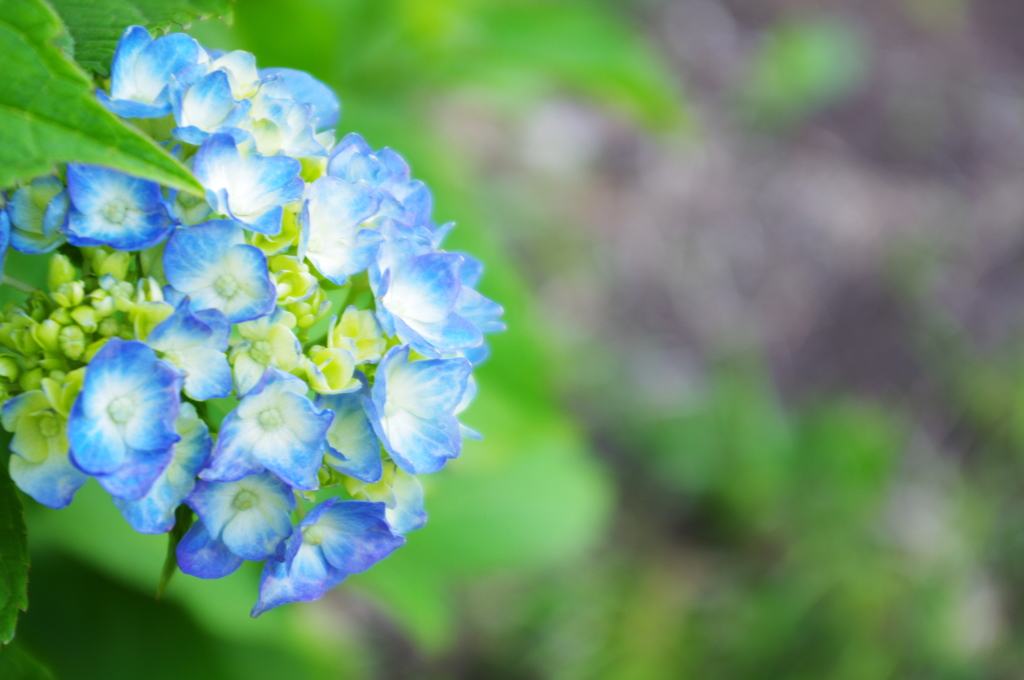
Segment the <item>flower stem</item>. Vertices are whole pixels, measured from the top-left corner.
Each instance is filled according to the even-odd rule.
[[[28,294],[32,294],[38,290],[37,288],[18,279],[9,276],[3,273],[2,278],[2,284],[8,285],[15,289]]]

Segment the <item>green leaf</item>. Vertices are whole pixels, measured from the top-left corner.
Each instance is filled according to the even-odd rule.
[[[28,607],[27,590],[27,577],[29,562],[27,540],[27,532],[20,500],[7,470],[7,456],[0,456],[0,540],[0,642],[6,644],[13,639],[19,610],[23,611]],[[2,437],[4,451],[6,450],[9,437]]]
[[[57,163],[73,161],[103,165],[202,196],[202,188],[185,168],[159,146],[122,122],[100,105],[93,94],[91,81],[79,67],[69,60],[56,44],[65,34],[60,18],[41,0],[0,0],[0,71],[4,76],[4,84],[0,91],[0,187],[51,172]]]
[[[53,674],[30,653],[16,642],[4,648],[0,656],[0,678],[7,680],[53,680]]]
[[[65,23],[75,43],[74,53],[76,60],[85,68],[107,76],[118,39],[126,27],[132,25],[141,25],[151,29],[168,30],[175,24],[187,27],[192,20],[227,16],[230,12],[230,0],[50,0]]]

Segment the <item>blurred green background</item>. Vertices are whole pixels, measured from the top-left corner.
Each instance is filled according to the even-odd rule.
[[[258,568],[210,584],[178,574],[160,603],[153,599],[166,539],[132,533],[96,485],[86,486],[68,511],[27,508],[33,559],[29,604],[6,660],[36,657],[58,678],[228,678],[565,680],[1019,678],[1024,660],[1024,32],[1024,6],[1001,0],[391,0],[238,0],[233,24],[197,23],[191,32],[208,46],[251,50],[263,65],[303,68],[335,87],[345,105],[339,134],[359,130],[373,146],[395,147],[434,190],[437,218],[460,223],[447,246],[476,254],[489,266],[481,290],[506,306],[509,332],[491,337],[492,357],[479,371],[480,395],[464,419],[487,437],[425,481],[430,523],[393,556],[316,603],[291,605],[250,621]]]

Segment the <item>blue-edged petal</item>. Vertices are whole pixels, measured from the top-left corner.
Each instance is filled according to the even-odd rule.
[[[380,201],[380,195],[364,181],[347,182],[334,177],[326,176],[318,179],[309,187],[301,216],[302,229],[299,250],[299,257],[306,256],[325,277],[338,284],[343,283],[347,277],[366,269],[374,257],[378,246],[384,237],[379,231],[359,228],[360,223],[375,213]]]
[[[8,207],[11,231],[11,243],[17,250],[29,254],[38,254],[49,252],[63,244],[65,240],[61,228],[65,225],[70,204],[68,195],[63,184],[57,177],[47,176],[34,179],[31,183],[18,189],[12,196]]]
[[[317,599],[348,575],[364,571],[388,555],[404,543],[404,538],[393,534],[384,516],[384,504],[361,501],[339,501],[332,497],[315,508],[302,520],[288,543],[286,558],[280,561],[272,560],[266,564],[261,578],[259,599],[252,613],[253,617],[284,603]]]
[[[463,285],[455,310],[458,315],[474,324],[481,332],[485,333],[505,331],[506,327],[504,323],[498,320],[503,315],[504,310],[501,306],[472,289]]]
[[[453,311],[461,289],[459,271],[462,261],[461,256],[448,253],[428,253],[414,258],[391,273],[390,285],[386,293],[382,296],[381,301],[391,314],[404,319],[413,319],[425,323],[444,320]]]
[[[423,419],[407,411],[402,410],[375,423],[375,428],[380,427],[378,432],[386,449],[399,467],[410,474],[432,473],[441,469],[449,459],[457,457],[461,453],[462,439],[457,418],[450,416],[432,419]]]
[[[176,554],[178,565],[182,572],[199,578],[210,579],[218,579],[233,573],[243,562],[242,558],[235,555],[218,539],[212,538],[201,520],[197,520],[177,545]]]
[[[394,317],[395,331],[401,340],[409,344],[415,349],[426,356],[436,357],[440,354],[458,351],[478,346],[484,342],[481,330],[474,324],[457,313],[453,312],[440,321],[425,323],[409,317],[404,318]]]
[[[423,527],[426,523],[428,516],[424,509],[424,497],[422,485],[415,476],[400,470],[396,472],[392,485],[393,504],[388,506],[385,513],[388,523],[395,534],[404,534]]]
[[[182,83],[174,79],[170,88],[175,120],[178,126],[172,131],[172,135],[181,141],[199,146],[211,134],[225,127],[237,126],[247,115],[251,105],[250,100],[239,101],[233,97],[227,72],[218,70],[205,75],[192,84]]]
[[[168,447],[154,450],[143,450],[128,448],[123,463],[111,473],[94,475],[102,488],[115,497],[128,500],[139,500],[147,494],[160,476],[169,465],[173,457],[173,449]]]
[[[132,502],[114,497],[114,502],[127,522],[138,532],[149,534],[165,533],[174,527],[175,520],[175,509],[188,496],[195,484],[195,476],[208,459],[213,444],[206,423],[199,419],[193,405],[185,402],[181,407],[175,428],[182,439],[173,446],[173,457],[168,466],[154,482],[151,488],[143,498]]]
[[[216,332],[190,310],[190,300],[186,297],[181,301],[173,314],[155,327],[146,339],[148,344],[162,354],[164,359],[185,373],[184,391],[190,398],[202,401],[213,398],[224,398],[230,394],[232,387],[232,374],[224,350],[219,348],[223,343],[220,319],[225,319],[219,311],[213,310],[218,328]]]
[[[130,26],[122,35],[114,55],[111,72],[111,91],[109,96],[100,90],[97,95],[102,104],[111,111],[123,117],[152,118],[165,116],[171,112],[171,105],[168,94],[168,86],[173,75],[196,64],[201,54],[201,49],[194,39],[183,33],[173,33],[153,40],[142,26]]]
[[[326,436],[328,451],[325,456],[325,462],[337,471],[368,483],[374,483],[380,480],[382,473],[382,464],[380,443],[363,407],[363,396],[369,391],[364,387],[363,392],[331,395],[320,395],[317,400],[317,407],[329,409],[335,415]]]
[[[409,411],[422,418],[433,418],[452,414],[462,399],[473,366],[463,358],[423,360],[408,362],[408,349],[397,351],[393,348],[384,359],[383,368],[387,373],[386,402],[391,408],[398,407]]]
[[[259,74],[263,82],[261,89],[274,98],[290,99],[311,108],[317,131],[335,126],[339,119],[341,106],[337,97],[329,87],[305,72],[286,68],[260,69]]]

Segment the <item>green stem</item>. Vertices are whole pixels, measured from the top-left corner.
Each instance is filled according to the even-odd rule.
[[[184,504],[180,504],[175,512],[175,524],[168,536],[168,549],[156,595],[156,600],[161,598],[167,586],[177,569],[176,549],[178,544],[193,522],[194,518],[191,508]]]
[[[8,285],[18,290],[27,294],[31,294],[39,290],[35,287],[18,279],[16,279],[5,274],[2,274],[2,284]]]

